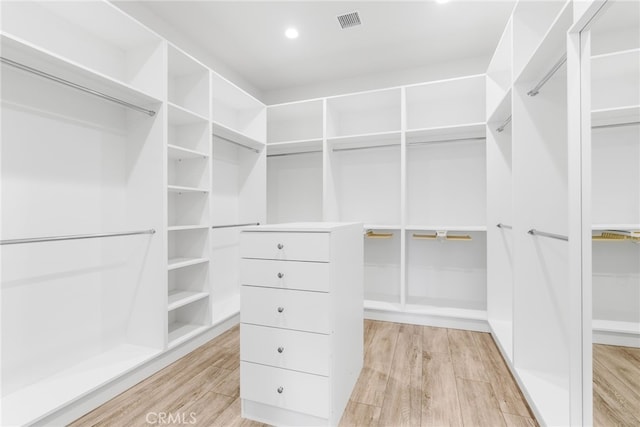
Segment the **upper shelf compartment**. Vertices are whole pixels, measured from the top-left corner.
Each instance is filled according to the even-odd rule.
[[[259,150],[264,145],[266,138],[266,107],[261,102],[212,71],[211,75],[212,111],[213,131],[214,135],[232,142]]]
[[[188,111],[196,114],[205,118],[209,118],[209,73],[208,69],[186,54],[169,44],[168,49],[168,98],[170,102]]]
[[[485,75],[475,75],[460,78],[438,81],[406,87],[406,99],[407,131],[427,130],[427,129],[464,126],[471,124],[485,124]]]
[[[513,15],[513,44],[518,47],[513,50],[513,74],[514,80],[518,80],[518,78],[534,55],[544,43],[557,38],[558,30],[564,29],[561,35],[565,45],[566,31],[572,20],[572,5],[570,1],[522,1],[517,3]],[[550,67],[557,58],[548,60]],[[566,51],[566,45],[561,51]],[[567,23],[565,28],[565,18]]]
[[[640,48],[591,57],[592,59],[592,107],[594,111],[619,109],[635,107],[637,109],[640,105]]]
[[[512,18],[507,24],[493,56],[487,69],[486,92],[486,107],[487,117],[491,117],[499,106],[502,104],[505,97],[511,88],[512,83],[513,35],[513,31]]]
[[[53,85],[64,85],[71,91],[80,90],[90,97],[102,98],[104,102],[117,104],[152,117],[156,114],[161,100],[118,80],[86,68],[77,63],[72,62],[5,34],[0,34],[0,50],[3,61],[3,72],[11,70],[20,73],[29,73],[43,79],[47,79]]]
[[[401,130],[401,94],[400,89],[389,89],[377,91],[360,93],[334,97],[327,99],[327,137],[331,138],[388,133]]]
[[[316,100],[298,102],[269,106],[267,110],[267,141],[269,144],[274,143],[322,140],[323,136],[323,101],[320,99]]]
[[[108,2],[45,2],[27,1],[29,2],[3,2],[1,24],[4,32],[26,45],[39,46],[41,51],[93,74],[101,76],[103,80],[110,79],[161,100],[163,92],[162,81],[163,59],[162,40]]]

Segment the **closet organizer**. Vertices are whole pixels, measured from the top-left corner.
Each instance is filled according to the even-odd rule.
[[[0,253],[2,264],[2,385],[2,425],[67,423],[190,351],[239,321],[238,244],[240,226],[266,222],[265,156],[266,106],[186,53],[159,37],[108,2],[24,2],[2,3],[1,63],[2,67],[2,230]]]

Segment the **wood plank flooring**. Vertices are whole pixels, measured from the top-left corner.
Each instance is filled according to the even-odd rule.
[[[594,426],[640,426],[640,349],[636,348],[602,345],[593,345],[593,390]]]
[[[365,357],[363,369],[341,421],[342,426],[538,426],[489,334],[366,320],[365,325]],[[256,427],[262,424],[240,418],[239,381],[239,328],[237,326],[138,384],[71,424],[75,427],[96,426],[135,426],[168,425],[166,417],[160,424],[157,413],[182,414],[183,419],[174,419],[174,425],[191,421],[190,414],[194,414],[196,426],[233,426]]]

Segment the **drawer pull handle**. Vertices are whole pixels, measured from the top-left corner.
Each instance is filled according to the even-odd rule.
[[[277,277],[281,279],[282,278],[284,277],[284,273],[280,272],[277,274]]]
[[[285,348],[281,346],[280,347],[279,346],[277,350],[278,352],[279,353],[283,353],[284,349]]]
[[[280,242],[277,246],[277,248],[281,250],[282,249],[284,248],[284,245],[281,243]]]
[[[284,311],[284,307],[278,307],[277,309],[278,313],[282,313]]]
[[[277,392],[280,394],[282,394],[284,390],[282,386],[280,386],[279,388],[278,386]]]

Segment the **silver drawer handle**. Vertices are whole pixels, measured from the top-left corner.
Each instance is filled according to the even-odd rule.
[[[280,394],[282,394],[284,390],[282,386],[280,386],[279,388],[278,386],[277,392]]]
[[[282,313],[284,311],[284,307],[278,307],[277,309],[278,313]]]
[[[281,346],[280,347],[279,346],[277,350],[278,352],[279,353],[283,353],[284,349],[285,348]]]
[[[277,274],[277,277],[281,279],[282,278],[284,277],[284,273],[280,272]]]
[[[282,243],[278,243],[280,244],[277,244],[277,248],[281,250],[282,248],[283,250],[284,246]]]

